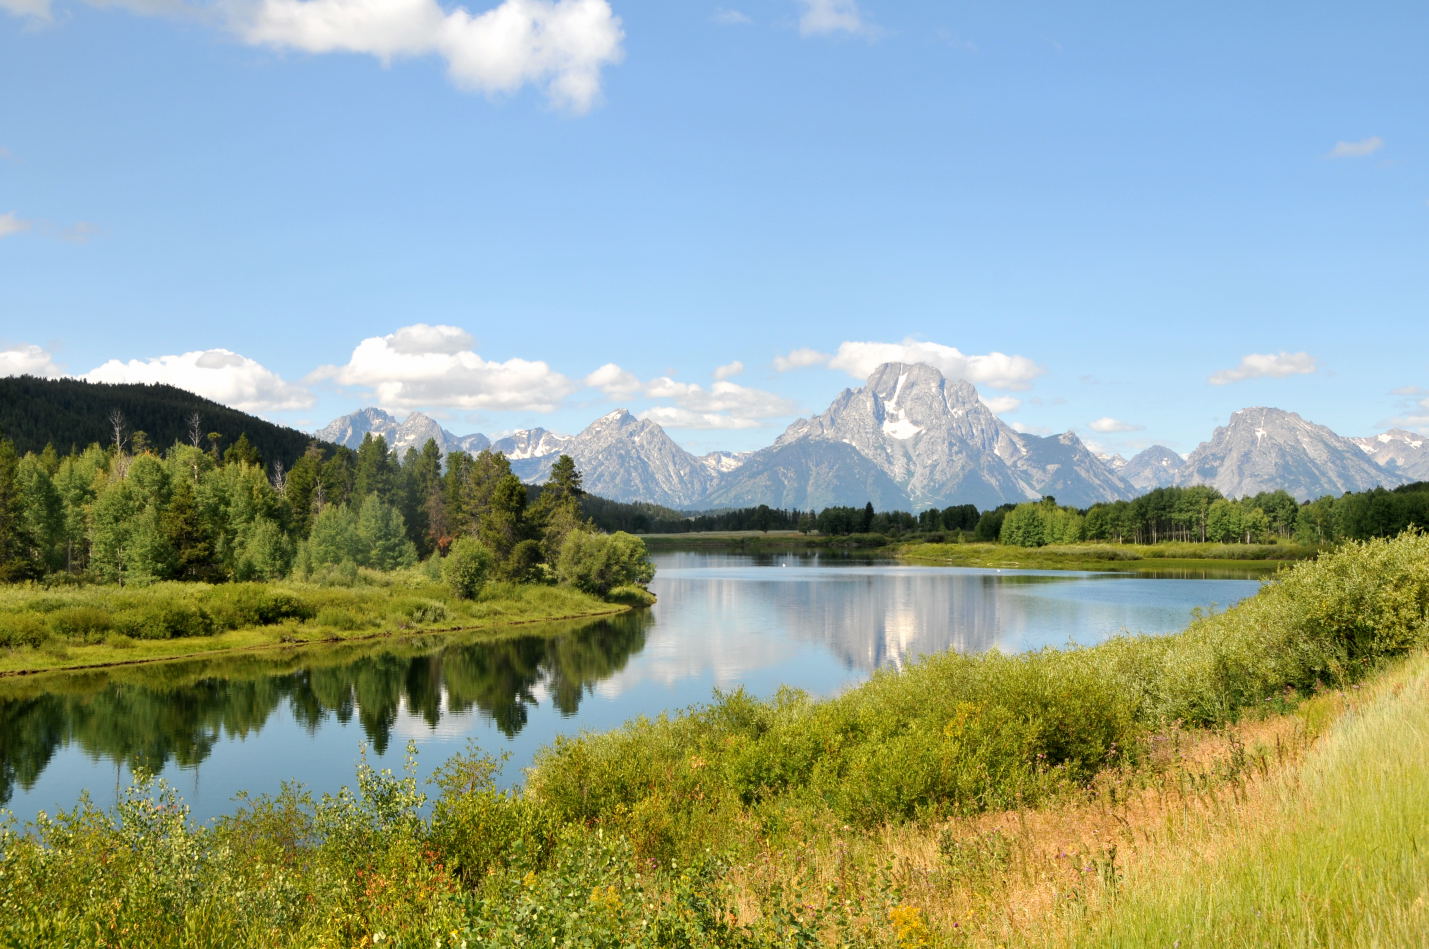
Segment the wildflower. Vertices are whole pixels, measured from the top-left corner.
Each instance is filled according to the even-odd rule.
[[[905,904],[892,907],[888,912],[888,919],[893,928],[896,941],[900,949],[921,949],[930,945],[930,932],[922,910],[915,906]]]

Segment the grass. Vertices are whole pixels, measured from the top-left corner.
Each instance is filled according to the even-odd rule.
[[[1429,538],[1412,533],[1392,541],[1353,544],[1282,573],[1258,595],[1175,634],[1023,656],[936,657],[821,703],[791,692],[764,703],[737,692],[687,712],[559,742],[544,751],[520,794],[496,790],[491,759],[469,752],[443,766],[432,806],[412,779],[359,766],[355,789],[315,801],[298,788],[253,801],[212,825],[193,827],[172,790],[140,783],[112,813],[83,807],[0,838],[0,944],[297,945],[892,947],[1011,945],[1421,945],[1425,927],[1429,709]]]
[[[902,545],[897,549],[897,557],[914,563],[986,568],[1103,570],[1153,573],[1191,571],[1207,575],[1221,574],[1238,576],[1273,572],[1291,563],[1312,558],[1320,552],[1319,548],[1295,544],[1230,544],[1173,542],[1151,545],[1089,543],[1026,548],[989,543],[941,544],[915,542]]]
[[[142,587],[89,586],[48,589],[31,585],[0,588],[0,676],[178,659],[227,652],[285,648],[461,629],[485,629],[622,612],[637,602],[634,593],[618,604],[568,588],[526,584],[489,583],[473,601],[451,597],[443,585],[420,568],[386,574],[364,570],[355,586],[326,586],[287,581],[215,585],[171,582]]]
[[[1429,656],[1419,655],[1374,683],[1368,697],[1354,703],[1298,768],[1280,774],[1265,794],[1219,819],[1203,819],[1182,832],[1177,860],[1139,865],[1116,901],[1075,933],[1075,943],[1090,946],[1169,945],[1239,947],[1286,946],[1419,946],[1429,931],[1429,758]]]

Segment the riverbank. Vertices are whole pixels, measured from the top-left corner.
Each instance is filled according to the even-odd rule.
[[[1429,538],[1408,534],[1393,541],[1353,544],[1286,571],[1254,597],[1170,636],[1121,638],[1090,648],[1019,655],[936,656],[822,702],[789,692],[763,702],[736,691],[683,713],[557,742],[542,752],[521,794],[500,793],[492,781],[496,762],[472,750],[442,767],[433,804],[414,779],[359,766],[355,789],[316,801],[295,787],[208,826],[193,827],[172,790],[138,785],[112,814],[88,808],[0,840],[0,943],[109,941],[151,945],[392,944],[432,945],[781,946],[1143,945],[1412,944],[1422,931],[1429,771],[1421,754],[1429,723]],[[1200,874],[1219,882],[1208,895]]]
[[[906,562],[927,565],[1010,569],[1054,569],[1135,572],[1194,572],[1214,576],[1219,572],[1230,571],[1237,575],[1273,573],[1281,568],[1315,557],[1322,548],[1293,544],[1227,544],[1175,542],[1151,545],[1089,543],[1031,548],[989,543],[968,543],[962,544],[909,542],[893,548],[891,554]]]
[[[284,581],[236,584],[162,583],[140,588],[93,586],[70,588],[11,587],[0,590],[0,677],[144,664],[227,654],[287,650],[460,631],[503,629],[530,624],[604,616],[629,611],[633,601],[610,602],[567,587],[506,583],[488,583],[476,599],[453,598],[443,585],[415,570],[394,574],[370,574],[361,585],[333,587]]]

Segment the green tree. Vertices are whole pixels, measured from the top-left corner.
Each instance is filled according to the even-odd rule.
[[[376,493],[365,496],[358,513],[356,531],[359,543],[357,561],[360,565],[386,571],[413,565],[417,560],[416,548],[408,537],[401,513]]]
[[[0,580],[11,581],[28,578],[37,574],[36,566],[30,555],[34,542],[26,530],[17,476],[19,460],[13,445],[8,439],[0,439]]]
[[[561,581],[593,595],[604,596],[616,587],[634,584],[647,585],[653,577],[654,569],[643,541],[623,531],[608,535],[577,531],[568,535],[563,545],[556,570]]]
[[[449,552],[443,561],[443,578],[452,596],[464,599],[475,599],[489,576],[493,561],[492,553],[474,536],[462,536],[453,541]]]
[[[242,433],[224,453],[223,458],[224,464],[240,464],[261,465],[261,457],[257,449],[251,444],[246,433]]]

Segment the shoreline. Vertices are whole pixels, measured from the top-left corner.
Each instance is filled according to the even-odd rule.
[[[525,618],[465,625],[368,632],[347,636],[324,633],[320,638],[238,644],[119,660],[100,662],[84,662],[0,670],[0,681],[55,674],[82,672],[279,651],[299,651],[315,647],[343,645],[389,639],[395,641],[427,636],[489,630],[494,631],[523,626],[597,618],[630,612],[635,607],[625,604],[610,604],[610,608],[579,613]],[[231,631],[211,637],[196,637],[186,641],[195,645],[212,647],[214,640],[255,632],[259,627]],[[77,645],[64,648],[77,650],[106,648],[101,645]],[[183,643],[183,638],[164,642]]]

